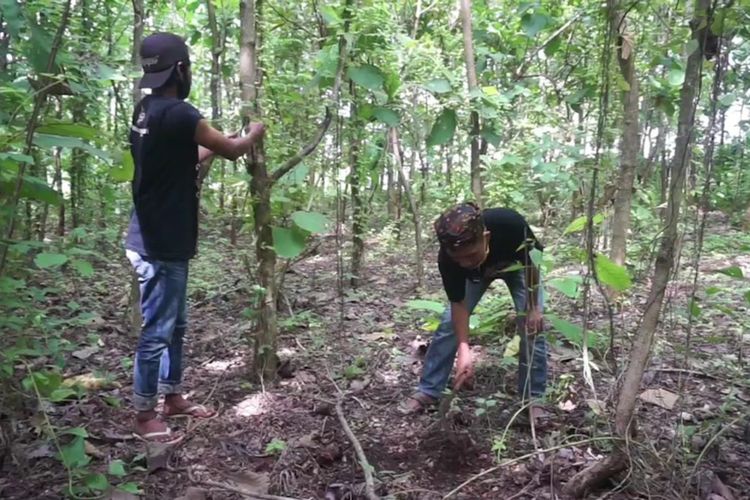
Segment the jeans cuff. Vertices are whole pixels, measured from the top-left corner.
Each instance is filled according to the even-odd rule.
[[[163,395],[176,394],[182,394],[182,388],[181,383],[177,382],[159,381],[158,386],[158,393]]]
[[[419,392],[432,398],[438,400],[442,397],[442,393],[434,390],[427,389],[419,385],[418,390]]]
[[[137,411],[148,411],[152,410],[157,406],[158,400],[158,394],[151,396],[145,396],[137,394],[134,394],[133,399],[133,405]]]

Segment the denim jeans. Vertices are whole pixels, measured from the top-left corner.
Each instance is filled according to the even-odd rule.
[[[188,261],[162,261],[150,259],[128,249],[126,254],[137,274],[141,297],[140,302],[143,319],[140,339],[137,347],[134,365],[134,405],[137,411],[148,411],[156,406],[159,394],[181,394],[183,340],[187,323],[186,298],[188,271]]]
[[[518,394],[524,398],[535,398],[543,396],[546,388],[547,368],[547,346],[545,336],[541,333],[537,334],[530,343],[525,331],[525,318],[527,297],[524,270],[503,273],[499,276],[507,285],[512,297],[517,315],[516,326],[520,338],[518,384]],[[419,385],[419,391],[434,398],[439,398],[446,386],[452,369],[457,350],[457,339],[455,335],[451,318],[451,310],[449,306],[443,314],[441,322],[434,335],[426,354],[422,374]],[[493,280],[484,278],[476,281],[467,280],[465,299],[470,315]],[[537,291],[537,302],[541,311],[543,307],[543,294],[541,284]],[[531,368],[527,362],[531,359]]]

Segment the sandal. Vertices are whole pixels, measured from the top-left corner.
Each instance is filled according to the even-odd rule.
[[[398,409],[399,413],[406,415],[422,413],[424,411],[429,407],[437,405],[438,401],[437,399],[421,392],[416,392],[399,404]]]
[[[156,420],[163,426],[163,430],[140,433],[136,431],[132,433],[135,438],[148,443],[155,443],[167,445],[175,444],[181,441],[184,436],[178,433],[173,432],[166,424],[157,418]]]
[[[210,410],[204,406],[199,404],[192,404],[186,408],[172,412],[168,411],[166,406],[163,412],[164,416],[169,417],[190,417],[204,419],[210,419],[215,417],[219,414],[214,410]]]

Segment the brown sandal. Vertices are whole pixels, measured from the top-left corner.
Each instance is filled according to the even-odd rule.
[[[416,392],[400,403],[398,409],[399,413],[404,415],[417,414],[425,411],[429,407],[437,405],[438,401],[437,399],[421,392]]]

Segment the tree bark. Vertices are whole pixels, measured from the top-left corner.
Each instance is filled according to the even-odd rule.
[[[460,15],[462,22],[464,49],[464,55],[467,74],[468,88],[470,95],[476,90],[478,86],[473,44],[472,16],[471,11],[471,0],[460,0]],[[479,116],[477,110],[472,110],[470,114],[471,160],[471,189],[477,203],[483,207],[483,187],[481,175],[480,152],[480,137],[479,133],[480,129]],[[473,98],[469,99],[473,102]]]
[[[616,6],[611,4],[612,20],[618,35],[617,58],[623,80],[627,83],[628,89],[623,92],[623,118],[621,142],[620,169],[614,203],[614,211],[612,223],[612,236],[610,254],[611,259],[620,266],[624,265],[626,259],[627,237],[630,229],[632,193],[637,164],[640,143],[639,138],[639,85],[635,69],[635,48],[633,38],[629,32],[623,3],[619,0]],[[609,0],[613,2],[618,0]]]
[[[615,433],[622,440],[616,445],[614,453],[601,462],[576,474],[565,487],[567,493],[579,498],[601,484],[614,474],[627,468],[627,439],[633,435],[636,425],[634,414],[636,402],[644,371],[649,359],[656,329],[667,286],[674,266],[677,233],[686,171],[690,158],[690,150],[699,82],[701,77],[703,56],[703,44],[707,27],[711,25],[711,20],[707,18],[711,0],[696,0],[694,16],[691,22],[693,40],[698,41],[699,47],[688,58],[684,83],[681,92],[678,126],[674,157],[672,163],[665,223],[656,260],[652,285],[641,322],[632,345],[629,364],[626,370],[620,391],[615,414]]]
[[[415,259],[417,279],[417,288],[421,289],[423,285],[424,268],[421,239],[421,226],[418,208],[408,180],[405,176],[397,129],[391,127],[390,131],[391,139],[391,149],[401,185],[408,202],[412,216],[415,234]]]
[[[349,85],[351,102],[350,103],[350,146],[349,151],[350,173],[350,183],[352,206],[352,241],[351,272],[350,283],[352,287],[357,288],[361,282],[361,275],[364,264],[365,253],[364,242],[365,220],[365,210],[362,193],[362,167],[359,160],[360,146],[359,131],[360,125],[357,120],[356,92],[354,83],[350,80]]]
[[[209,27],[211,34],[211,52],[212,58],[210,84],[210,94],[212,125],[221,130],[221,125],[220,121],[222,113],[221,106],[221,70],[220,63],[223,51],[223,39],[218,28],[213,0],[206,0]],[[223,214],[225,205],[225,186],[224,182],[225,174],[225,161],[221,158],[216,158],[220,163],[219,211]]]
[[[144,31],[144,0],[132,0],[133,12],[134,16],[133,21],[133,44],[131,54],[131,65],[134,71],[141,71],[140,56],[140,49]],[[140,81],[140,76],[133,79],[133,100],[135,104],[140,100],[141,92],[138,86]]]
[[[7,60],[7,56],[9,52],[10,48],[10,39],[11,37],[9,32],[4,21],[2,14],[0,14],[0,73],[5,74],[8,68]]]

